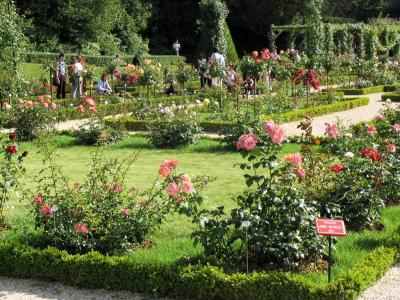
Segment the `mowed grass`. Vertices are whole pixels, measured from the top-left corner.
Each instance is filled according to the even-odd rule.
[[[154,149],[144,137],[130,136],[120,142],[105,147],[106,157],[122,159],[133,153],[137,153],[137,160],[127,174],[126,182],[128,186],[138,188],[142,191],[151,186],[155,179],[161,162],[170,159],[176,159],[180,161],[179,168],[190,175],[208,175],[217,179],[210,183],[202,193],[205,197],[204,208],[214,208],[223,204],[228,210],[235,206],[234,198],[246,189],[243,177],[243,172],[236,164],[244,162],[240,154],[225,147],[217,141],[207,140],[202,140],[197,144],[186,148],[166,150]],[[184,257],[192,257],[202,252],[201,247],[194,247],[190,238],[191,233],[195,227],[189,218],[175,214],[169,217],[166,221],[150,238],[156,245],[150,249],[139,249],[127,254],[133,260],[141,262],[150,261],[161,263],[172,263]],[[390,207],[383,210],[383,222],[386,228],[381,232],[349,233],[347,237],[339,237],[334,254],[335,264],[333,270],[333,277],[344,272],[361,260],[373,249],[379,246],[384,238],[390,235],[400,223],[400,207]],[[88,172],[94,147],[75,146],[73,138],[66,136],[58,136],[54,138],[59,148],[56,163],[62,167],[64,174],[70,177],[72,181],[82,180]],[[27,203],[16,199],[7,205],[6,214],[13,229],[0,236],[0,241],[23,237],[28,232],[33,232],[33,221],[26,208]],[[29,155],[26,160],[27,173],[31,176],[36,176],[41,168],[41,156],[38,152],[38,147],[33,143],[21,143],[20,150],[29,150]],[[326,284],[326,274],[322,272],[305,273],[306,277],[320,284]],[[300,145],[294,144],[284,145],[282,155],[300,150]]]
[[[28,77],[34,79],[41,79],[42,77],[47,78],[50,76],[46,71],[42,69],[42,65],[41,64],[33,63],[21,63],[21,68],[22,74],[23,74]],[[105,71],[105,67],[100,67],[94,66],[94,69],[96,76],[95,78],[100,78],[101,74]]]

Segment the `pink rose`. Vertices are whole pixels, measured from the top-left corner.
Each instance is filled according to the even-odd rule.
[[[336,124],[332,124],[326,123],[326,134],[328,137],[336,139],[338,137],[339,131],[339,130]]]
[[[303,168],[299,168],[297,171],[297,173],[298,177],[302,178],[305,177],[306,173],[304,169]]]
[[[252,57],[256,59],[257,58],[259,54],[258,51],[253,51],[252,53]]]
[[[129,215],[129,211],[131,211],[127,208],[125,208],[121,210],[121,215],[125,217],[128,217]]]
[[[43,101],[42,103],[41,101],[41,105],[45,108],[48,108],[49,104],[48,103]],[[28,103],[28,105],[29,105],[29,104]]]
[[[43,97],[45,96],[42,95],[38,96],[38,100],[42,102],[43,102],[45,98]]]
[[[54,103],[51,103],[51,108],[52,110],[56,110],[57,106],[56,103],[52,102]]]
[[[86,235],[89,231],[87,227],[84,224],[80,223],[79,223],[74,226],[74,231],[77,233],[82,233]]]
[[[391,153],[395,153],[397,148],[396,149],[396,145],[391,143],[392,144],[388,144],[387,149],[387,151]]]
[[[98,112],[97,111],[96,107],[94,106],[90,106],[89,108],[89,112],[94,113]]]
[[[95,106],[95,103],[93,99],[91,98],[86,98],[84,102],[86,105],[91,106]]]
[[[381,121],[385,120],[385,117],[381,114],[377,114],[375,117],[376,120]]]
[[[177,160],[166,160],[168,161],[164,161],[161,165],[160,168],[164,168],[168,169],[175,168],[179,163],[179,161]]]
[[[236,146],[237,150],[244,149],[248,151],[251,151],[256,148],[256,147],[258,140],[258,136],[252,133],[248,133],[250,134],[244,134],[240,136],[238,141],[236,144]]]
[[[377,132],[376,128],[373,125],[367,124],[366,127],[367,134],[371,136],[375,135]]]
[[[36,196],[33,200],[33,202],[40,204],[42,204],[44,202],[44,198],[41,196]]]
[[[80,106],[75,107],[75,111],[76,110],[80,112],[84,112],[84,108],[83,105],[78,105]]]
[[[169,183],[166,189],[167,194],[174,197],[177,196],[180,191],[179,187],[178,186],[175,182],[170,182],[172,183]]]
[[[302,162],[302,155],[299,153],[293,153],[285,156],[285,160],[293,166],[299,166]]]
[[[395,133],[396,133],[400,132],[400,124],[394,124],[392,128]]]
[[[116,183],[116,184],[113,185],[113,188],[114,192],[119,193],[122,191],[122,187],[121,184]]]
[[[48,217],[46,216],[51,216],[52,212],[52,206],[48,205],[45,205],[41,207],[40,212],[42,215]]]
[[[190,181],[182,181],[181,188],[182,191],[186,194],[190,194],[194,192],[195,191],[193,185]]]
[[[263,128],[264,132],[268,134],[271,139],[273,143],[277,144],[281,144],[285,138],[285,133],[284,129],[270,120],[271,121],[268,121],[263,124]]]
[[[183,181],[190,181],[191,180],[189,176],[185,174],[184,174],[180,176],[180,180]]]

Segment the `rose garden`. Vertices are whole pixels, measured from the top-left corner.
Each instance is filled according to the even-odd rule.
[[[227,22],[228,6],[223,1],[201,0],[200,4],[199,43],[196,56],[154,55],[141,48],[139,61],[130,63],[132,55],[122,54],[116,64],[113,48],[98,41],[65,52],[66,98],[56,96],[58,67],[55,62],[58,53],[35,48],[29,34],[33,21],[20,12],[20,3],[0,2],[0,43],[2,47],[0,66],[0,132],[0,276],[32,279],[94,289],[124,290],[149,296],[181,299],[355,299],[372,286],[400,260],[400,109],[396,102],[400,101],[400,22],[394,19],[378,18],[363,22],[322,22],[319,1],[306,1],[312,8],[307,22],[264,28],[268,36],[263,47],[248,49],[238,56]],[[316,234],[316,219],[343,220],[347,231],[345,236],[331,237]],[[340,120],[340,115],[371,107],[376,96],[380,105],[371,117],[347,124]],[[99,93],[95,84],[104,73],[109,75],[110,93]],[[73,59],[79,51],[85,59],[84,69],[74,73]],[[72,95],[73,85],[80,80],[85,83],[86,90],[79,98]],[[223,65],[213,56],[203,66],[201,60],[214,52],[216,47],[226,60]],[[327,121],[330,113],[339,116],[336,122]],[[328,265],[332,265],[332,279],[328,282]],[[323,136],[313,132],[323,124]],[[291,134],[290,124],[301,134]],[[331,256],[328,244],[329,238],[333,244]],[[234,72],[236,77],[231,80],[228,72]]]

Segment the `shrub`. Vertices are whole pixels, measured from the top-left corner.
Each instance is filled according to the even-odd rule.
[[[121,161],[106,159],[103,152],[98,148],[92,157],[92,167],[86,178],[82,183],[78,182],[71,186],[69,181],[53,163],[54,149],[44,140],[41,152],[44,156],[44,165],[37,183],[37,190],[32,194],[31,203],[31,210],[35,218],[36,227],[43,228],[42,241],[44,245],[50,245],[73,252],[83,253],[92,250],[96,250],[105,253],[110,253],[127,250],[144,242],[152,231],[162,223],[166,216],[175,211],[186,213],[194,203],[200,203],[202,199],[197,190],[204,186],[205,182],[202,178],[192,180],[186,175],[178,172],[176,168],[178,161],[168,161],[162,164],[159,171],[161,175],[150,190],[140,193],[134,188],[129,189],[125,182],[125,175],[136,158],[135,154]]]
[[[306,176],[301,165],[301,155],[297,153],[286,157],[283,163],[279,162],[278,157],[284,136],[282,128],[270,121],[264,124],[263,128],[270,137],[258,136],[253,133],[241,135],[236,145],[238,149],[244,149],[241,154],[249,162],[240,164],[240,168],[249,172],[244,176],[248,190],[243,194],[237,197],[238,208],[233,209],[228,216],[222,206],[213,211],[204,210],[194,216],[194,221],[200,225],[198,230],[193,233],[195,244],[201,244],[205,249],[206,255],[215,255],[223,260],[225,264],[235,263],[235,258],[242,257],[248,251],[250,257],[258,266],[265,265],[271,268],[281,268],[288,269],[297,267],[300,261],[314,258],[318,256],[323,248],[320,240],[316,235],[313,224],[318,213],[315,201],[307,201],[304,193],[298,186],[298,180]]]
[[[18,105],[14,106],[10,112],[9,117],[9,122],[11,126],[15,128],[18,135],[18,139],[24,141],[35,139],[39,134],[52,131],[57,120],[55,110],[57,105],[47,96],[38,96],[40,103],[36,101],[30,101],[20,100]]]
[[[173,148],[181,146],[186,146],[197,142],[199,138],[198,134],[202,131],[195,120],[195,112],[191,110],[188,106],[179,106],[174,108],[164,107],[166,108],[160,108],[160,112],[155,112],[155,120],[150,123],[148,127],[151,132],[150,141],[155,147],[162,148]]]
[[[23,159],[27,156],[28,152],[22,152],[22,154],[18,155],[19,147],[17,143],[16,144],[17,135],[15,132],[11,132],[7,138],[0,135],[0,152],[2,152],[4,156],[0,163],[0,191],[1,189],[0,197],[0,233],[5,225],[3,213],[4,205],[8,200],[9,202],[11,196],[11,192],[18,190],[23,190],[20,180],[20,176],[24,174],[25,170],[22,166]]]

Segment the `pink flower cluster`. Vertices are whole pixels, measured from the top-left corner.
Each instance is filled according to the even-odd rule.
[[[339,130],[336,124],[325,123],[326,127],[326,129],[325,133],[328,137],[336,139],[337,138],[339,134]]]
[[[191,194],[195,191],[193,183],[191,181],[189,176],[184,174],[180,176],[180,182],[179,186],[175,181],[170,182],[166,188],[166,189],[167,194],[178,199],[175,200],[179,203],[181,203],[185,200],[181,197],[178,197],[179,193],[190,194]]]
[[[375,135],[377,133],[377,129],[372,125],[371,124],[367,124],[365,125],[367,134],[371,136]]]
[[[265,133],[269,136],[274,144],[281,144],[285,138],[285,132],[283,128],[276,124],[272,121],[268,121],[263,124],[263,129]]]
[[[84,105],[81,105],[75,107],[75,111],[76,110],[80,112],[84,112],[85,110],[84,106],[85,105],[88,106],[88,111],[92,113],[96,113],[97,112],[96,105],[93,99],[91,98],[87,98],[84,100]]]
[[[302,155],[299,153],[290,153],[292,154],[287,154],[284,159],[288,163],[294,168],[296,173],[298,177],[302,178],[305,177],[306,173],[304,169],[301,167],[302,161]]]
[[[89,231],[86,225],[82,224],[83,223],[79,223],[74,226],[74,232],[79,233],[81,233],[86,235],[90,232]]]
[[[256,134],[250,133],[248,134],[244,134],[240,136],[238,141],[236,144],[236,146],[237,150],[244,149],[248,151],[251,151],[256,148],[257,143],[259,140],[258,136]]]
[[[394,124],[392,128],[393,130],[393,132],[398,133],[400,132],[400,124]]]
[[[30,100],[28,101],[20,99],[19,102],[19,108],[22,109],[31,109],[34,107],[39,106],[39,101],[40,103],[40,105],[45,108],[51,108],[52,110],[56,110],[57,106],[56,103],[51,101],[51,96],[49,95],[43,96],[45,95],[40,95],[42,96],[38,96],[38,101],[32,101]],[[3,105],[4,107],[4,102]]]
[[[121,193],[122,191],[122,185],[118,183],[110,184],[112,183],[106,183],[104,186],[105,189],[108,190],[112,190],[116,193]]]
[[[164,161],[160,166],[159,170],[159,174],[165,178],[167,178],[170,174],[170,170],[176,168],[176,167],[179,163],[179,161],[177,160],[166,160],[168,161]]]

